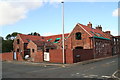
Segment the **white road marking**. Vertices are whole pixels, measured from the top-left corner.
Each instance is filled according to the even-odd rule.
[[[112,63],[115,63],[117,61],[110,61],[112,62],[108,62],[104,64],[102,64],[102,66],[107,67],[108,67],[112,64],[113,65]]]
[[[92,69],[96,68],[96,66],[92,66],[94,67],[89,68],[83,71],[86,72]]]
[[[103,78],[111,78],[111,76],[100,76]]]
[[[83,77],[88,78],[90,76],[85,76]]]
[[[75,74],[71,74],[71,76],[81,76],[80,73],[73,73]]]
[[[42,71],[47,70],[45,71],[49,70],[53,70],[61,68],[62,67],[59,67],[55,68],[51,68],[39,70],[27,72],[29,73]]]
[[[114,75],[119,71],[115,71],[112,75],[114,78],[119,78]]]
[[[88,76],[96,77],[99,75],[90,75]]]
[[[94,74],[90,75],[86,75],[82,77],[89,78],[95,78],[99,76],[97,75],[92,75]]]
[[[115,62],[116,61],[112,61],[105,64],[110,64]]]

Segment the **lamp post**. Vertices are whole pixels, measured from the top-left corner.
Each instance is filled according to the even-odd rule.
[[[62,0],[61,4],[62,2],[62,33],[63,31],[62,38],[62,45],[63,47],[62,46],[63,52],[63,65],[65,62],[65,56],[64,52],[65,54],[64,47],[64,2]]]
[[[95,34],[93,37],[93,50],[94,60],[96,57],[96,52],[95,49],[96,51],[96,47],[95,44],[96,46],[95,40],[95,36],[94,38]],[[93,29],[94,34],[95,32],[93,27]]]

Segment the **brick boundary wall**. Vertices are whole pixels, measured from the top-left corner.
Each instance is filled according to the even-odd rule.
[[[34,54],[36,54],[34,58],[34,62],[43,62],[44,60],[43,61],[44,57],[43,59],[44,55],[43,51],[39,50]]]
[[[74,49],[73,52],[73,58],[74,62],[73,60],[74,63],[82,61],[89,60],[94,58],[93,51],[93,49]]]
[[[48,62],[55,63],[62,63],[63,61],[63,56],[62,49],[57,49],[53,50],[49,50],[50,57],[50,61]]]
[[[70,64],[74,63],[73,54],[73,50],[71,49],[66,49],[65,52],[66,52],[66,56],[64,57],[66,57],[65,61],[66,63]]]
[[[66,49],[65,52],[65,63],[71,64],[74,63],[87,60],[93,59],[93,50],[91,49],[78,49],[80,50],[76,49],[72,50],[73,49]],[[50,50],[50,62],[55,63],[63,63],[63,56],[62,49],[58,49],[56,50]]]
[[[4,53],[0,53],[0,61],[12,61],[13,59],[13,52],[8,52]]]
[[[87,49],[89,50],[85,49],[78,50],[74,49],[76,50],[69,49],[66,49],[65,52],[65,63],[71,64],[74,63],[87,60],[93,59],[93,50],[91,49]],[[57,63],[63,63],[63,56],[62,49],[59,49],[55,50],[50,50],[50,61],[48,62]],[[80,57],[77,57],[75,56],[80,55]]]

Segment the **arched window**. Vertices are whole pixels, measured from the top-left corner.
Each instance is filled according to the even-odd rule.
[[[76,33],[76,38],[77,40],[81,40],[81,33],[79,32]]]

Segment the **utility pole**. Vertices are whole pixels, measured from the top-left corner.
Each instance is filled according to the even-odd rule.
[[[95,49],[96,51],[95,44],[96,46],[95,40],[95,36],[94,38],[95,35],[93,37],[93,50],[94,60],[96,56],[95,52],[96,54],[96,52]],[[94,34],[95,34],[94,27],[93,30]]]
[[[62,2],[62,33],[63,31],[62,38],[62,42],[63,48],[62,46],[63,52],[63,65],[65,62],[65,57],[64,44],[64,2],[62,0],[61,4]]]

